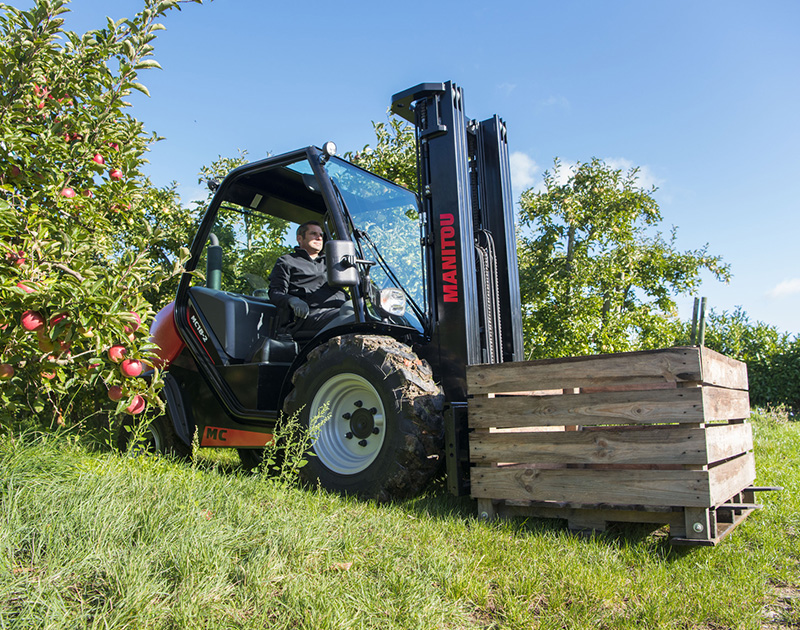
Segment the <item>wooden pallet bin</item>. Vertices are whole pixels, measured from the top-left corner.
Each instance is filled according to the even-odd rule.
[[[746,365],[703,347],[679,347],[662,350],[468,367],[471,490],[483,516],[508,515],[565,518],[573,529],[603,530],[608,522],[621,521],[668,524],[673,541],[714,544],[745,518],[755,506],[750,488],[755,476]]]

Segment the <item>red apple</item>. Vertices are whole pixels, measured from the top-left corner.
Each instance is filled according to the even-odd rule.
[[[105,161],[101,154],[97,153],[93,156],[92,160],[97,164],[100,165],[104,165]]]
[[[109,142],[108,145],[111,149],[115,150],[119,150],[119,144],[115,142]]]
[[[69,198],[74,198],[76,196],[76,192],[70,187],[66,187],[62,189],[60,193],[62,197]]]
[[[126,409],[127,412],[132,415],[136,415],[144,411],[146,404],[145,400],[142,396],[137,394],[134,397],[130,405]]]
[[[49,323],[50,327],[54,327],[57,324],[63,320],[68,316],[68,312],[63,312],[52,316]]]
[[[132,315],[134,321],[125,325],[124,328],[125,333],[129,334],[135,332],[139,328],[141,324],[141,320],[139,314],[134,312],[129,313]]]
[[[108,389],[108,397],[113,401],[119,401],[123,395],[122,387],[114,385]]]
[[[27,310],[22,313],[21,320],[21,324],[27,331],[38,331],[43,329],[45,324],[44,316],[37,311]]]
[[[89,189],[85,189],[87,190],[83,190],[81,194],[85,197],[90,198],[91,198],[94,196],[92,191]]]
[[[138,360],[134,359],[126,359],[122,361],[120,366],[120,370],[123,375],[127,377],[136,377],[140,375],[142,371],[143,367],[142,363]]]
[[[123,178],[123,174],[121,170],[116,168],[112,170],[111,170],[109,174],[109,177],[114,180],[120,180]]]
[[[125,355],[127,351],[126,348],[120,345],[113,345],[108,351],[108,356],[111,361],[115,363],[119,363],[123,360]]]
[[[12,365],[4,363],[0,364],[0,380],[7,380],[11,379],[14,375],[14,369]]]
[[[24,291],[24,292],[29,293],[35,293],[36,289],[22,282],[17,282],[16,286]]]

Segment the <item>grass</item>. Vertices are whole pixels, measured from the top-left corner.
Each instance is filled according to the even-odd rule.
[[[800,424],[786,421],[782,414],[754,414],[759,484],[785,486],[783,492],[760,495],[764,506],[716,548],[671,548],[664,531],[628,524],[590,538],[575,536],[557,519],[481,523],[471,500],[451,497],[439,485],[414,500],[382,506],[291,486],[241,471],[234,452],[201,452],[193,464],[165,459],[91,453],[77,445],[47,439],[0,442],[0,628],[555,628],[663,628],[696,629],[800,627],[799,513]]]

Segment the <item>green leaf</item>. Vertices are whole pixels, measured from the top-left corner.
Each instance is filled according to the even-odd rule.
[[[149,97],[150,97],[150,95],[149,91],[143,84],[136,82],[130,84],[130,87],[139,91]]]
[[[133,67],[137,70],[142,69],[154,68],[161,69],[163,68],[160,65],[156,60],[152,59],[146,59],[141,61]]]

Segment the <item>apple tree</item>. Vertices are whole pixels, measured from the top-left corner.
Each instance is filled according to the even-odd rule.
[[[730,278],[729,266],[719,257],[709,254],[707,245],[697,250],[681,251],[677,249],[675,227],[668,238],[656,229],[663,216],[654,197],[655,188],[645,189],[639,185],[637,168],[624,172],[595,159],[566,170],[557,159],[553,170],[545,173],[543,190],[525,190],[520,199],[522,232],[519,242],[520,277],[526,345],[531,359],[655,348],[673,344],[680,331],[674,296],[694,293],[701,281],[700,272],[707,269],[717,280],[726,281]]]
[[[109,420],[129,414],[142,418],[162,408],[156,392],[161,380],[156,370],[151,379],[135,378],[149,368],[153,355],[146,326],[154,311],[144,294],[154,291],[181,266],[153,215],[171,210],[181,211],[174,189],[156,189],[140,174],[147,148],[155,139],[133,115],[126,99],[133,91],[148,93],[138,76],[143,70],[160,67],[151,54],[162,16],[181,4],[176,0],[143,0],[143,9],[133,17],[105,23],[106,27],[79,35],[64,28],[63,16],[68,10],[68,0],[37,0],[28,12],[0,3],[0,205],[0,426],[13,432],[29,427],[81,431],[108,427]]]
[[[391,116],[387,123],[373,123],[373,128],[376,138],[375,146],[366,145],[359,151],[346,153],[344,157],[359,166],[382,177],[415,191],[417,186],[416,157],[416,143],[414,127],[398,117]]]

